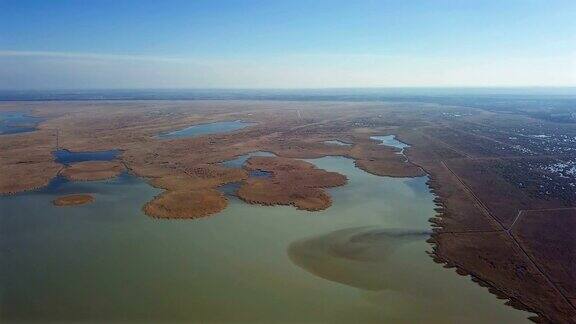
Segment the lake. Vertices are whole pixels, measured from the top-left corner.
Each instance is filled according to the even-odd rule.
[[[209,123],[193,125],[182,129],[158,135],[158,138],[167,139],[181,138],[190,137],[194,137],[204,135],[223,133],[231,132],[245,128],[251,126],[256,125],[256,123],[245,122],[240,120],[233,121],[226,121]]]
[[[145,216],[141,210],[143,204],[161,192],[140,179],[125,173],[112,180],[88,182],[57,181],[47,188],[11,196],[0,196],[1,288],[2,294],[0,320],[106,321],[156,322],[160,321],[231,322],[275,321],[427,323],[433,322],[444,323],[526,322],[529,314],[509,307],[472,281],[434,263],[426,253],[432,247],[426,242],[430,228],[427,220],[434,215],[433,197],[426,184],[427,178],[391,178],[374,176],[354,167],[353,160],[341,157],[326,157],[309,161],[326,170],[339,172],[348,176],[349,182],[345,186],[329,189],[334,201],[332,207],[320,212],[301,211],[285,206],[267,207],[246,204],[230,194],[228,208],[216,215],[196,220],[157,220]],[[96,200],[90,205],[55,208],[50,202],[61,193],[93,193]]]

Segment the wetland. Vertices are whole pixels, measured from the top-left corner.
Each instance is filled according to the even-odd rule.
[[[459,115],[480,126],[486,115],[479,109],[462,114],[458,107],[372,103],[221,101],[120,101],[0,103],[0,110],[18,111],[42,120],[34,130],[0,136],[0,202],[2,277],[1,319],[8,321],[195,321],[218,322],[238,321],[409,322],[526,322],[528,318],[559,323],[573,315],[570,302],[545,276],[563,280],[558,269],[570,269],[570,264],[554,253],[574,245],[565,230],[551,248],[543,223],[561,221],[570,225],[572,209],[557,211],[557,201],[530,197],[497,174],[502,165],[512,169],[519,159],[503,160],[505,138],[498,138],[498,146],[487,140],[499,132],[465,133],[468,124],[448,116]],[[169,139],[157,136],[176,130],[188,130]],[[531,208],[542,212],[523,213],[520,209]],[[504,200],[503,190],[514,198]],[[562,289],[572,289],[568,280]]]

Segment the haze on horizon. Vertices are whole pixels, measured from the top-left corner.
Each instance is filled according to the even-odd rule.
[[[0,89],[181,88],[317,88],[340,87],[451,87],[576,86],[576,1],[515,0],[507,1],[356,1],[208,1],[28,1],[2,0],[0,7]]]

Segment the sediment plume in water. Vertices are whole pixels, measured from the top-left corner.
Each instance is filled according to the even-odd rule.
[[[398,229],[381,229],[366,227],[339,230],[318,236],[308,238],[294,242],[288,247],[288,255],[293,262],[305,270],[325,279],[362,289],[375,291],[389,289],[401,291],[405,289],[403,280],[398,280],[402,275],[401,267],[407,265],[390,263],[390,257],[401,245],[419,240],[423,240],[430,235],[430,231]]]

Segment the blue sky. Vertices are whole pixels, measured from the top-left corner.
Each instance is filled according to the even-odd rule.
[[[0,89],[94,88],[297,88],[348,87],[443,86],[576,86],[576,1],[495,0],[409,1],[154,1],[52,1],[0,0]]]

